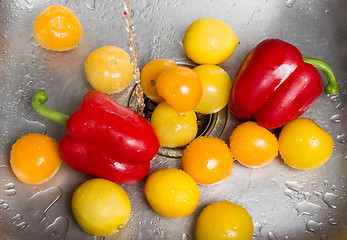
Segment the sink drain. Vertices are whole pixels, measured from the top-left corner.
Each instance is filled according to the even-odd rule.
[[[197,117],[198,132],[196,137],[205,136],[215,137],[219,138],[223,133],[226,128],[227,123],[229,118],[229,112],[227,106],[217,113],[211,114],[204,114],[196,113]],[[158,154],[166,157],[179,158],[182,156],[183,151],[186,147],[175,148],[171,148],[160,146]],[[145,96],[144,97],[144,101],[145,105],[144,110],[144,117],[150,121],[153,111],[157,105],[157,104]],[[131,93],[128,103],[128,108],[135,111],[137,110],[137,100],[136,89],[134,88]]]

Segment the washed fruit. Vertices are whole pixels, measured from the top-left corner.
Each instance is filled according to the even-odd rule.
[[[253,236],[254,229],[252,219],[249,213],[241,206],[231,202],[225,201],[216,202],[211,204],[204,208],[202,212],[199,216],[197,221],[196,230],[196,240],[220,240],[224,239],[243,240],[251,240]]]
[[[58,153],[58,143],[52,138],[46,135],[37,133],[30,133],[19,138],[12,147],[11,153],[10,160],[11,167],[13,172],[18,179],[25,183],[32,184],[40,184],[45,182],[51,179],[58,171],[61,165],[62,161]]]
[[[178,65],[174,62],[167,59],[156,59],[149,62],[142,68],[141,73],[141,85],[146,96],[153,101],[157,103],[163,102],[163,98],[159,96],[156,86],[158,76],[165,70],[172,67],[176,66]]]
[[[83,32],[82,27],[76,15],[71,10],[64,6],[60,5],[53,5],[48,7],[41,12],[36,19],[34,23],[33,29],[34,37],[39,45],[46,49],[56,51],[68,51],[75,48],[78,44],[82,36]]]
[[[214,18],[201,18],[192,23],[187,29],[184,36],[183,41],[184,50],[189,58],[193,61],[199,64],[218,64],[223,62],[229,58],[232,55],[239,43],[238,39],[235,35],[231,27],[226,23],[218,19]]]
[[[234,158],[243,165],[249,167],[262,167],[272,162],[278,154],[278,141],[275,135],[265,128],[260,126],[257,123],[250,121],[241,124],[236,127],[232,133],[230,137],[230,146],[231,152]]]
[[[195,108],[198,104],[201,98],[202,94],[202,85],[200,80],[197,74],[192,70],[186,67],[179,66],[175,67],[172,67],[164,71],[158,76],[157,81],[156,88],[159,95],[170,105],[175,109],[180,112],[186,112]]]
[[[199,201],[200,194],[198,186],[192,177],[183,171],[178,169],[170,168],[164,168],[166,169],[161,169],[151,174],[148,178],[145,185],[145,195],[149,204],[152,208],[155,211],[162,216],[170,218],[176,218],[185,217],[191,214],[195,209]]]
[[[123,229],[129,219],[131,211],[131,206],[128,195],[126,193],[120,186],[115,183],[108,180],[96,178],[87,181],[80,185],[75,191],[73,195],[71,205],[73,214],[77,222],[83,230],[93,235],[102,236],[106,236],[111,235]]]
[[[204,64],[206,65],[201,65],[193,69],[197,74],[202,83],[203,91],[201,99],[199,103],[195,108],[196,111],[203,114],[210,114],[215,113],[219,111],[226,106],[229,100],[229,96],[232,85],[231,80],[229,76],[221,67],[214,65],[208,64]]]
[[[114,46],[104,46],[93,51],[88,57],[85,63],[85,70],[87,78],[89,82],[93,88],[102,92],[110,94],[122,91],[128,86],[132,79],[133,75],[133,68],[129,54],[122,49],[118,47]]]
[[[178,147],[184,146],[190,142],[196,137],[198,129],[197,122],[197,118],[195,112],[191,110],[184,113],[180,113],[178,112],[166,102],[161,102],[153,111],[151,119],[151,123],[159,139],[160,145],[173,148]]]
[[[302,170],[308,170],[320,167],[321,166],[328,161],[332,154],[333,150],[333,140],[329,134],[312,120],[307,118],[300,118],[291,121],[284,126],[279,135],[279,151],[282,158],[286,164],[294,168]]]
[[[232,171],[233,163],[233,159],[229,148],[226,143],[222,140],[217,138],[211,137],[200,137],[195,139],[187,146],[183,152],[181,161],[183,170],[189,174],[197,183],[202,184],[214,184],[226,179],[230,175]]]

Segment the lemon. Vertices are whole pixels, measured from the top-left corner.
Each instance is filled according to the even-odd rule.
[[[112,235],[122,229],[125,225],[130,217],[131,209],[129,198],[125,191],[117,184],[108,180],[96,178],[87,181],[80,185],[73,194],[72,203],[72,211],[77,222],[83,230],[93,235],[102,236]]]
[[[201,64],[218,64],[228,59],[232,55],[239,43],[239,41],[232,29],[228,24],[218,19],[214,18],[201,18],[192,23],[187,29],[184,36],[183,41],[184,50],[189,58],[196,63]]]
[[[199,216],[197,221],[196,232],[196,240],[212,240],[226,239],[251,240],[252,238],[254,229],[252,219],[248,212],[241,206],[231,202],[225,201],[216,202],[211,204],[204,208],[202,212]]]
[[[194,211],[199,201],[200,194],[198,186],[194,179],[182,170],[171,168],[165,168],[152,173],[148,178],[145,185],[145,195],[152,209],[164,217],[175,218],[186,217]]]

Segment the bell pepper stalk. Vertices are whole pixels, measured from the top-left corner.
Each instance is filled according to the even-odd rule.
[[[254,120],[260,125],[268,129],[276,129],[297,118],[304,113],[313,105],[323,92],[323,84],[319,73],[316,68],[322,69],[328,81],[325,89],[326,95],[339,93],[340,89],[334,73],[331,67],[326,63],[320,60],[311,58],[303,58],[299,50],[294,46],[288,43],[278,39],[266,39],[257,45],[246,57],[241,64],[235,77],[230,94],[229,103],[229,107],[232,113],[238,118],[242,120]]]
[[[94,90],[87,93],[84,97],[80,106],[70,117],[66,115],[47,108],[43,105],[47,100],[47,96],[45,92],[41,90],[34,93],[32,100],[32,106],[39,114],[66,127],[67,134],[59,141],[59,154],[65,164],[78,171],[120,183],[133,183],[142,180],[148,173],[150,166],[150,162],[158,152],[159,148],[159,141],[150,123],[141,115],[119,104],[104,93]]]

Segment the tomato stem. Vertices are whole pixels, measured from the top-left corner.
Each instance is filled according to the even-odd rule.
[[[39,114],[43,116],[64,126],[66,126],[66,123],[69,117],[69,116],[62,113],[57,112],[48,108],[42,105],[47,101],[48,98],[46,93],[42,90],[39,91],[35,92],[32,98],[31,103],[33,107]]]

